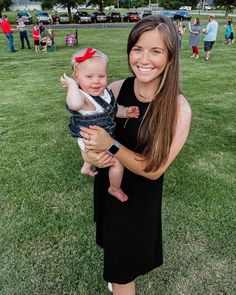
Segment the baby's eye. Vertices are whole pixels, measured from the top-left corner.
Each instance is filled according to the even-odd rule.
[[[105,75],[100,75],[99,78],[105,78]]]
[[[93,77],[89,75],[85,76],[88,78],[92,78]]]

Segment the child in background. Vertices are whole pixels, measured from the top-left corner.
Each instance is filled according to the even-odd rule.
[[[47,38],[49,38],[45,36],[40,40],[40,44],[43,48],[42,51],[45,52],[47,52]]]
[[[96,125],[106,129],[112,135],[115,127],[114,116],[121,118],[139,118],[139,108],[135,106],[125,107],[117,104],[113,94],[107,87],[107,79],[108,59],[106,55],[96,49],[88,48],[77,52],[72,57],[72,66],[74,73],[74,79],[70,78],[65,74],[60,79],[62,86],[68,88],[66,100],[68,109],[72,114],[69,125],[73,137],[76,137],[82,152],[86,152],[86,148],[89,147],[89,142],[91,138],[87,140],[82,140],[80,133],[80,127],[84,126],[88,127],[92,125]],[[123,175],[123,166],[117,159],[113,158],[113,165],[110,166],[109,173],[110,186],[108,190],[110,194],[114,196],[122,202],[129,200],[127,196],[120,187]],[[81,170],[81,173],[94,176],[98,173],[92,170],[90,164],[85,162]]]
[[[176,22],[176,27],[178,35],[179,41],[179,49],[181,49],[182,43],[182,38],[185,32],[185,27],[178,19]]]
[[[232,43],[232,38],[233,28],[231,20],[228,20],[227,25],[223,26],[225,27],[225,43],[229,45],[233,44]]]
[[[40,38],[42,39],[44,37],[45,33],[45,27],[43,23],[41,21],[39,24],[39,28]]]
[[[33,29],[32,34],[34,42],[35,50],[35,52],[39,52],[40,51],[39,46],[39,44],[40,34],[37,26],[34,26]]]
[[[52,29],[48,29],[48,37],[51,41],[51,45],[54,45],[55,41],[55,34],[53,30]]]

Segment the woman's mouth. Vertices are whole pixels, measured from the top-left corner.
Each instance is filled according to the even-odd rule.
[[[138,70],[143,73],[147,73],[151,72],[154,68],[155,67],[147,67],[137,66]]]

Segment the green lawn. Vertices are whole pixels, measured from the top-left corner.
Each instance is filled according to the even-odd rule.
[[[102,278],[102,252],[95,244],[95,230],[93,220],[92,187],[93,179],[80,175],[81,159],[79,149],[67,132],[68,113],[64,110],[65,90],[60,87],[59,78],[64,72],[71,75],[70,58],[75,49],[65,47],[64,37],[69,30],[56,31],[57,51],[52,53],[36,53],[32,50],[19,50],[13,55],[7,54],[7,42],[4,35],[0,34],[0,63],[1,73],[0,94],[0,135],[0,168],[0,294],[7,295],[50,295],[68,294],[79,295],[108,295],[105,283]],[[236,44],[230,46],[224,45],[224,30],[221,26],[210,62],[205,62],[201,41],[200,60],[190,60],[191,51],[188,46],[188,31],[185,35],[181,52],[181,79],[183,91],[191,103],[193,112],[192,126],[188,141],[181,154],[166,173],[163,203],[163,221],[165,264],[148,275],[137,279],[137,295],[230,295],[235,294],[235,179],[235,118]],[[127,66],[126,41],[130,29],[80,29],[79,34],[79,47],[95,47],[105,52],[110,58],[109,80],[120,79],[130,74]],[[15,33],[16,50],[20,48],[18,33]]]

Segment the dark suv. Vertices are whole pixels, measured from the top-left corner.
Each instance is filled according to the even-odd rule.
[[[16,19],[17,24],[18,23],[18,19],[22,17],[24,21],[25,24],[28,25],[32,24],[32,17],[29,12],[25,11],[22,11],[18,12]]]
[[[186,20],[190,21],[192,16],[191,15],[188,11],[178,11],[174,14],[173,19],[175,20],[179,20],[181,21]]]
[[[91,15],[92,22],[95,23],[102,22],[106,22],[107,20],[106,14],[102,12],[93,12]]]
[[[124,14],[123,17],[123,21],[126,22],[136,22],[140,20],[140,17],[138,13],[136,12],[128,12]]]
[[[107,14],[107,22],[121,22],[121,14],[118,12],[109,12],[111,13]]]
[[[144,10],[142,14],[142,18],[152,15],[152,11],[146,10]]]
[[[75,23],[90,23],[92,22],[91,15],[89,14],[85,11],[78,11],[74,14],[73,19]]]

